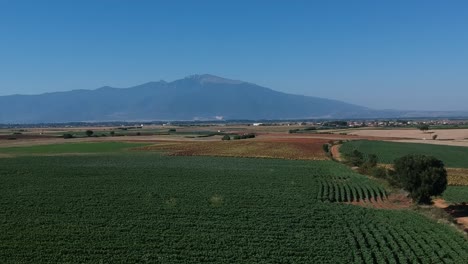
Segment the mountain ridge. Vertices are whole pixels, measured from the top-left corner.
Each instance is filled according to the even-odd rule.
[[[239,119],[306,119],[329,118],[380,118],[405,116],[409,114],[418,115],[424,114],[416,111],[377,110],[336,100],[316,97],[291,94],[285,93],[244,81],[229,79],[208,74],[188,76],[184,78],[170,82],[162,81],[144,83],[133,87],[119,88],[104,86],[93,90],[81,89],[69,91],[47,93],[36,95],[22,95],[0,96],[0,123],[47,123],[80,122],[155,120],[215,120],[221,117],[228,120]]]

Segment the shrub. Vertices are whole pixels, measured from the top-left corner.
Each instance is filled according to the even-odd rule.
[[[347,157],[347,161],[352,165],[355,166],[359,166],[363,165],[364,161],[364,157],[363,153],[357,150],[353,150]]]
[[[92,136],[94,132],[92,130],[88,130],[85,132],[88,137],[91,137]]]
[[[327,153],[329,152],[329,144],[323,144],[322,146],[323,150]]]
[[[71,134],[67,133],[68,134],[63,134],[63,138],[65,139],[69,139],[75,137]]]
[[[388,176],[388,170],[386,168],[382,167],[375,167],[371,169],[370,174],[375,177],[377,178],[386,179]]]
[[[229,135],[224,135],[222,138],[222,140],[230,140],[231,139]]]

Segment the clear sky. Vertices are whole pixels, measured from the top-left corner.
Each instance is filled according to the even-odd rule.
[[[165,80],[170,81],[190,75],[207,73],[256,83],[279,91],[337,99],[378,109],[448,110],[468,110],[468,0],[375,1],[349,0],[337,1],[329,0],[317,1],[309,0],[219,1],[197,0],[175,1],[70,0],[50,1],[0,0],[0,95],[17,94],[28,94],[77,89],[92,89],[107,85],[117,87],[128,87],[151,81]]]

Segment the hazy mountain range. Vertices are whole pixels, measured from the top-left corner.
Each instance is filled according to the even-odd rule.
[[[441,112],[376,110],[335,100],[307,96],[288,94],[246,82],[227,79],[211,75],[195,75],[171,82],[152,82],[128,88],[103,87],[95,90],[76,90],[65,92],[58,92],[35,95],[22,95],[0,96],[0,123],[53,123],[81,121],[189,120],[197,120],[224,119],[228,120],[243,119],[257,120],[262,119],[298,119],[333,118],[370,118],[468,116],[468,112]]]

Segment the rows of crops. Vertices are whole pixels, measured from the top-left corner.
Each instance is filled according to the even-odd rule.
[[[321,201],[340,202],[349,202],[366,200],[367,201],[376,201],[385,199],[387,195],[385,189],[377,184],[362,177],[354,175],[349,175],[345,176],[336,176],[323,179],[319,178],[319,188],[318,197]]]
[[[42,145],[30,146],[8,147],[4,147],[0,148],[0,153],[9,154],[29,155],[32,154],[47,154],[88,153],[110,153],[122,151],[144,146],[151,144],[146,143],[137,143],[115,142],[80,142],[78,143],[74,142],[69,143],[55,144]]]
[[[468,168],[468,147],[448,146],[427,144],[407,143],[376,141],[370,141],[363,140],[359,141],[352,141],[344,143],[341,147],[340,150],[345,156],[351,154],[353,150],[359,150],[366,155],[373,154],[377,155],[380,163],[385,163],[390,164],[396,159],[408,154],[415,154],[432,155],[443,161],[447,167]]]
[[[445,190],[443,194],[443,198],[450,202],[455,203],[460,203],[464,202],[468,203],[468,186],[448,186],[446,190]]]
[[[339,201],[348,200],[346,189],[358,181],[363,191],[356,191],[349,199],[385,197],[380,187],[342,165],[329,161],[295,161],[291,160],[161,156],[153,153],[124,152],[112,155],[47,156],[0,158],[0,258],[3,263],[199,263],[465,263],[468,258],[468,240],[452,227],[439,223],[412,211],[380,210],[340,203],[322,202],[321,183],[332,184],[339,182]],[[374,194],[365,195],[364,190],[374,190]]]

